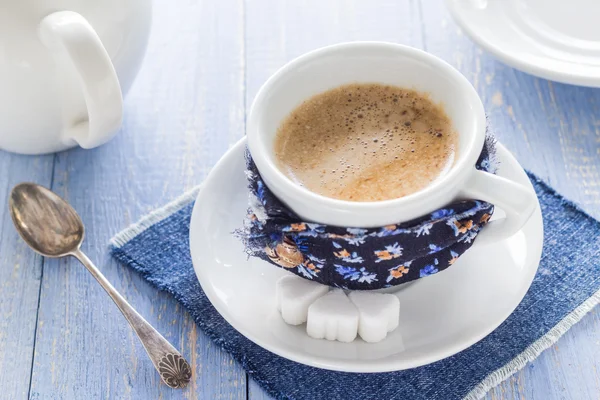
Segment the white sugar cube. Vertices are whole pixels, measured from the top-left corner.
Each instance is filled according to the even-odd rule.
[[[291,274],[282,277],[278,280],[276,288],[277,304],[278,309],[281,313],[282,317],[287,324],[294,325],[298,325],[306,322],[309,306],[320,297],[324,295],[329,291],[329,287],[315,282],[312,282],[303,278]]]
[[[335,289],[316,300],[308,309],[307,330],[307,334],[312,337],[318,339],[337,340],[343,342],[351,342],[356,338],[358,329],[359,317],[358,310],[341,289]]]
[[[358,333],[364,341],[374,343],[385,339],[387,333],[396,329],[399,323],[400,303],[398,297],[392,294],[388,294],[358,291],[354,291],[349,294],[349,298],[359,311],[359,318]]]

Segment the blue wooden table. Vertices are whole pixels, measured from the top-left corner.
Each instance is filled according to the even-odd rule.
[[[245,115],[260,85],[285,62],[314,48],[343,41],[360,40],[383,40],[417,46],[441,57],[463,72],[478,91],[500,139],[526,166],[596,217],[600,217],[600,90],[570,86],[539,79],[507,67],[472,44],[450,19],[442,0],[288,0],[156,0],[153,29],[143,67],[126,101],[126,116],[121,133],[110,143],[93,151],[75,150],[36,158],[0,153],[0,399],[263,399],[268,398],[231,357],[208,340],[172,298],[153,289],[137,275],[114,262],[108,255],[107,244],[112,235],[200,182],[223,153],[245,133]],[[194,381],[186,391],[176,391],[163,386],[136,337],[111,301],[83,267],[72,260],[44,260],[31,252],[13,230],[6,202],[11,187],[22,181],[34,181],[52,188],[70,201],[81,214],[88,232],[84,249],[120,292],[160,331],[188,356],[194,370]],[[554,346],[488,395],[488,399],[600,399],[600,310],[594,310]]]

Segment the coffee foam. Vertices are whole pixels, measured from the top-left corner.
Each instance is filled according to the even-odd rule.
[[[432,102],[427,95],[409,89],[377,84],[352,84],[339,87],[317,95],[304,102],[289,115],[278,129],[275,145],[275,152],[279,167],[288,177],[312,191],[330,197],[354,201],[376,201],[401,197],[421,189],[446,172],[452,166],[457,146],[457,136],[448,117],[441,106]]]

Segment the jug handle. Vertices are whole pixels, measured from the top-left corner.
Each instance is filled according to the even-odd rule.
[[[120,128],[123,117],[123,101],[121,89],[115,69],[108,54],[96,32],[85,18],[76,12],[68,11],[57,11],[43,18],[39,25],[39,35],[42,42],[52,53],[55,58],[66,57],[72,64],[77,73],[82,87],[87,109],[87,118],[69,123],[64,135],[69,139],[74,139],[82,148],[92,148],[108,142]]]

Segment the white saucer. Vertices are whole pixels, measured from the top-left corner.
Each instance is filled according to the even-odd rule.
[[[455,20],[472,39],[485,49],[507,64],[516,68],[537,76],[556,81],[578,85],[600,87],[600,24],[598,20],[600,13],[600,1],[594,0],[447,0],[447,4]]]
[[[370,344],[358,339],[351,343],[331,342],[307,337],[305,325],[289,326],[281,318],[276,308],[275,295],[276,281],[287,272],[258,259],[248,259],[239,240],[232,235],[233,231],[241,226],[247,209],[247,196],[244,154],[246,141],[242,138],[217,164],[203,183],[192,214],[190,230],[190,246],[194,267],[201,286],[216,309],[235,329],[260,346],[283,357],[316,367],[342,371],[373,372],[400,370],[427,364],[455,354],[485,337],[507,318],[523,298],[533,279],[540,261],[543,239],[543,226],[539,205],[527,225],[511,238],[490,246],[475,245],[450,268],[435,275],[420,280],[397,292],[401,303],[400,326],[381,342]],[[531,186],[526,174],[510,153],[500,145],[497,153],[501,162],[500,174]]]

